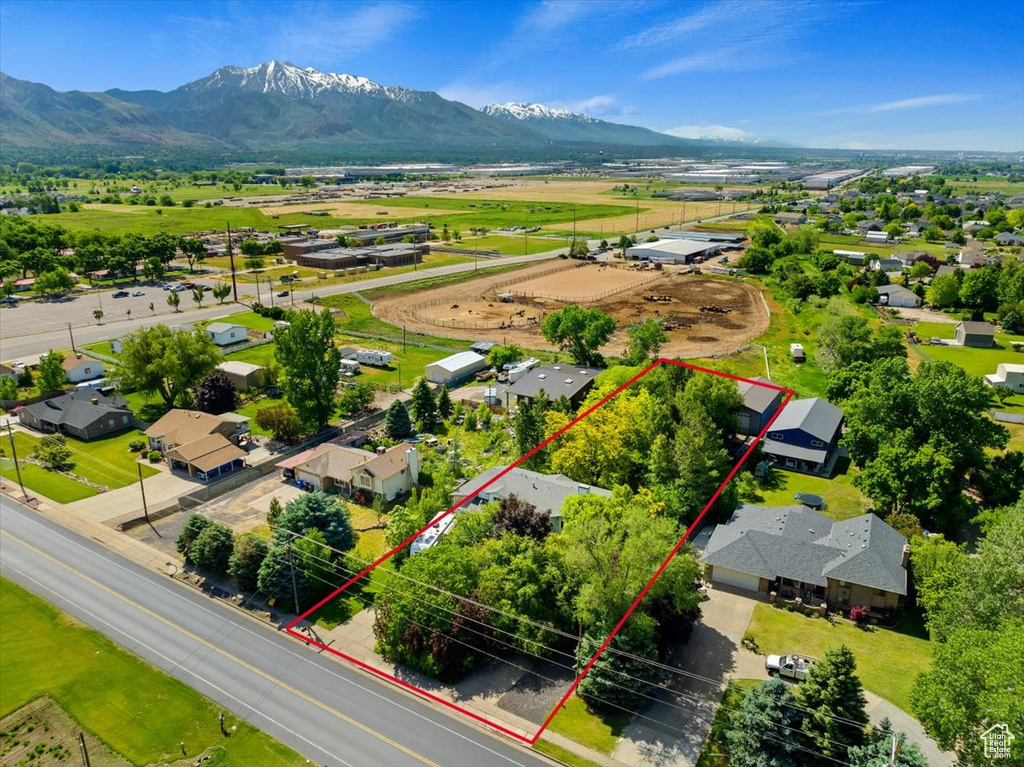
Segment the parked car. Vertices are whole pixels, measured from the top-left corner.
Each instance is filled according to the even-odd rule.
[[[141,290],[137,290],[132,293],[133,298],[134,297],[141,297],[145,295],[145,292]]]
[[[794,654],[788,654],[783,656],[777,655],[767,655],[765,663],[767,672],[771,675],[776,675],[800,681],[805,680],[815,662],[814,659]]]
[[[284,290],[277,293],[277,297],[287,297],[289,296],[289,292],[288,290]]]
[[[117,290],[112,295],[113,298],[120,298],[129,297],[130,293],[126,290]]]

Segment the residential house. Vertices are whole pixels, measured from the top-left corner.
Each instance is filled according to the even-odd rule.
[[[562,396],[568,398],[574,408],[578,408],[589,391],[593,387],[595,379],[601,370],[562,363],[557,365],[543,366],[533,369],[505,390],[507,408],[513,402],[518,405],[524,402],[531,402],[543,392],[552,402]]]
[[[7,378],[17,379],[20,372],[10,365],[0,363],[0,379]]]
[[[995,374],[987,374],[985,377],[986,383],[994,388],[1003,388],[1008,389],[1016,393],[1020,393],[1024,394],[1024,364],[999,363]]]
[[[346,496],[361,494],[369,498],[378,496],[388,501],[409,494],[418,481],[421,457],[415,447],[408,443],[401,443],[381,453],[376,453],[330,441],[277,464],[283,471],[285,477],[319,490],[341,493]]]
[[[71,384],[101,378],[104,373],[104,364],[100,361],[78,354],[67,354],[62,361],[62,366],[65,372],[67,379]]]
[[[962,246],[957,256],[958,263],[965,268],[969,268],[978,265],[983,265],[986,261],[984,254],[984,245],[981,240],[972,239],[967,241],[966,244]]]
[[[248,336],[248,331],[244,326],[225,322],[214,322],[206,326],[205,330],[217,346],[226,346],[241,343],[247,340]]]
[[[900,273],[903,269],[903,263],[899,260],[895,258],[873,258],[870,262],[869,269],[876,271],[882,271],[888,274],[893,273]]]
[[[739,425],[738,434],[750,436],[756,436],[760,433],[781,405],[785,394],[782,390],[775,388],[771,381],[759,376],[746,381],[741,381],[737,383],[739,393],[743,400],[743,404],[737,414]]]
[[[1020,246],[1024,245],[1024,234],[1020,234],[1015,232],[1002,232],[994,237],[994,239],[1000,246]]]
[[[885,306],[901,308],[915,308],[921,306],[921,298],[912,291],[903,286],[894,284],[877,286],[876,289],[879,295],[878,303]]]
[[[236,414],[213,415],[197,411],[172,409],[145,431],[151,450],[161,450],[171,470],[182,470],[193,476],[205,481],[244,466],[245,450],[238,446],[249,433],[247,417]]]
[[[777,461],[780,467],[802,472],[829,476],[839,451],[838,444],[843,418],[840,408],[820,398],[791,400],[776,419],[762,443],[763,452]]]
[[[872,513],[841,521],[835,521],[805,506],[771,507],[740,505],[728,522],[716,526],[701,557],[708,569],[710,582],[754,592],[776,594],[784,599],[797,598],[810,605],[822,603],[844,609],[856,606],[868,606],[872,611],[895,610],[907,594],[909,547],[904,537]]]
[[[612,492],[606,489],[577,482],[561,474],[545,474],[517,467],[505,472],[508,466],[498,466],[487,469],[465,483],[453,492],[453,501],[463,509],[482,505],[491,501],[505,499],[513,495],[519,500],[533,506],[540,512],[549,512],[553,531],[560,532],[562,528],[562,507],[566,499],[574,495],[591,494],[603,497],[610,497]]]
[[[917,250],[909,250],[907,251],[896,252],[892,254],[892,258],[898,260],[907,268],[909,268],[919,261],[928,257],[928,252]]]
[[[932,278],[949,274],[955,274],[958,270],[962,271],[962,267],[945,264],[938,266],[938,268]]]
[[[265,369],[261,366],[236,360],[229,360],[219,364],[216,369],[223,373],[230,380],[236,391],[243,392],[260,385]]]
[[[19,421],[22,425],[39,432],[48,434],[57,433],[87,441],[132,428],[134,421],[126,400],[119,395],[107,396],[95,391],[76,391],[19,408],[17,412]]]
[[[775,223],[783,225],[798,225],[806,223],[807,219],[806,215],[804,213],[794,212],[779,212],[774,215],[774,219]]]
[[[882,231],[885,225],[885,222],[880,220],[864,220],[857,223],[856,227],[858,234],[865,235],[869,232],[874,231]]]
[[[958,344],[969,347],[982,348],[992,348],[994,344],[995,327],[991,323],[974,321],[963,321],[957,324],[955,332],[955,339]]]

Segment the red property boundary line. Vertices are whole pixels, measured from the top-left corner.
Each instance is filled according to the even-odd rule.
[[[540,737],[557,713],[578,687],[583,678],[587,674],[694,531],[727,485],[740,469],[794,395],[791,389],[661,357],[579,415],[564,427],[479,488],[477,492],[450,508],[443,517],[454,513],[485,489],[528,458],[544,448],[586,417],[659,366],[667,364],[784,392],[786,396],[780,406],[752,442],[674,547],[669,553],[604,641],[532,737],[527,737],[436,695],[301,633],[294,628],[299,623],[413,541],[437,521],[432,518],[426,526],[369,565],[330,594],[286,625],[285,632],[309,645],[313,645],[434,702],[441,704],[493,729],[532,746]]]

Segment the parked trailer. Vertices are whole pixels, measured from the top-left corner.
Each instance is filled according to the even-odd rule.
[[[508,384],[514,383],[540,364],[539,360],[535,358],[530,358],[517,364],[508,370]]]
[[[368,350],[362,349],[357,351],[356,356],[356,361],[361,364],[382,367],[390,365],[394,359],[394,355],[390,352],[378,350]]]
[[[440,539],[455,523],[455,514],[444,510],[434,517],[430,526],[413,541],[410,548],[412,556],[418,554],[434,546]]]
[[[358,360],[346,359],[341,360],[339,369],[342,375],[346,376],[350,376],[358,374],[362,371]]]

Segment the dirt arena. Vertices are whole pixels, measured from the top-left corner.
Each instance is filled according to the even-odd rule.
[[[394,201],[383,199],[367,202],[329,201],[289,205],[262,207],[258,210],[265,215],[272,216],[317,211],[328,211],[332,217],[361,219],[378,218],[390,220],[435,216],[439,213],[437,209],[410,207],[388,204]]]
[[[391,297],[373,303],[373,311],[380,319],[427,333],[437,333],[537,348],[551,348],[538,329],[545,315],[573,303],[601,309],[615,318],[619,328],[604,351],[610,354],[621,354],[626,344],[626,326],[650,317],[663,318],[670,341],[661,349],[666,356],[700,357],[728,355],[768,329],[769,317],[756,288],[741,282],[665,272],[641,272],[589,264],[559,264],[557,268],[548,263],[491,278],[482,278],[415,294]],[[514,295],[526,285],[547,287],[542,292],[559,295],[551,285],[572,286],[575,295],[601,297],[563,301],[536,295],[530,298]],[[621,289],[608,295],[612,281],[617,280]],[[512,301],[500,301],[499,295],[512,293]],[[622,275],[608,276],[613,271]]]

